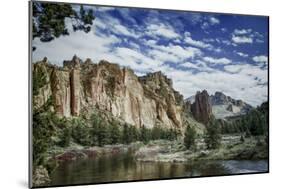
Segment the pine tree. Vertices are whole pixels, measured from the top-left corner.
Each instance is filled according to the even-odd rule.
[[[130,144],[132,142],[136,142],[139,138],[139,134],[137,128],[134,126],[130,126],[129,129],[129,138]]]
[[[103,146],[107,144],[110,144],[110,133],[108,127],[108,125],[106,123],[102,122],[99,126],[98,140],[98,144],[99,146]]]
[[[129,129],[129,125],[128,127],[127,123],[125,123],[123,129],[123,131],[122,140],[124,144],[129,144],[130,142]]]
[[[161,135],[161,128],[158,126],[154,126],[152,130],[152,140],[156,140],[160,139]]]
[[[195,140],[196,138],[196,130],[194,129],[195,128],[188,125],[186,128],[184,136],[184,144],[187,149],[196,148]]]
[[[140,136],[140,140],[145,143],[145,144],[149,142],[151,137],[150,138],[150,134],[149,129],[147,129],[144,125],[142,126],[141,127]]]
[[[91,131],[91,145],[96,146],[100,145],[99,144],[99,131],[101,120],[98,115],[94,114],[91,117],[92,126]]]
[[[206,129],[206,131],[205,135],[204,140],[208,149],[215,149],[219,147],[221,142],[221,138],[219,126],[216,120],[215,119],[211,119]]]
[[[121,142],[121,132],[116,122],[113,122],[110,127],[110,132],[111,144],[116,144]]]
[[[71,137],[71,129],[69,127],[65,127],[62,131],[62,134],[60,144],[62,147],[68,147],[70,143]]]

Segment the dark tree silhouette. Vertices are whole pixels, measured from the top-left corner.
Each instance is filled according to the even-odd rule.
[[[87,33],[91,30],[90,24],[91,26],[95,17],[92,9],[85,10],[82,4],[80,7],[80,11],[76,12],[70,4],[58,3],[33,2],[32,6],[33,14],[33,19],[32,28],[33,38],[39,37],[42,42],[48,42],[53,40],[63,35],[69,35],[69,31],[66,27],[65,18],[71,18],[72,22],[72,26],[74,31],[81,30]],[[37,49],[33,46],[33,50]]]

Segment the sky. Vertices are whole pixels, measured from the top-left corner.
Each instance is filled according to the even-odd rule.
[[[73,31],[72,25],[75,21],[69,18],[65,20],[70,35],[57,38],[50,42],[41,42],[39,38],[35,38],[32,42],[36,49],[33,53],[33,62],[41,60],[45,57],[53,64],[62,65],[63,60],[70,60],[75,54],[83,60],[90,58],[97,64],[101,59],[131,68],[139,76],[152,72],[161,71],[173,80],[173,87],[187,98],[205,89],[211,94],[220,91],[236,99],[240,99],[254,106],[258,105],[267,100],[268,90],[268,17],[252,16],[175,11],[129,8],[119,8],[96,6],[86,6],[85,9],[93,9],[96,18],[93,23],[91,32]],[[72,5],[75,10],[79,11],[80,5]]]

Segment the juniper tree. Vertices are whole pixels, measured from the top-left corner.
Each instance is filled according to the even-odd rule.
[[[207,149],[215,149],[219,147],[221,143],[221,138],[220,129],[218,124],[216,120],[214,118],[212,119],[211,119],[206,128],[206,132],[204,138],[205,144],[206,142]]]
[[[191,148],[195,149],[196,147],[195,141],[196,137],[197,133],[196,135],[196,131],[193,126],[188,125],[186,128],[184,136],[184,144],[187,149],[193,149]]]

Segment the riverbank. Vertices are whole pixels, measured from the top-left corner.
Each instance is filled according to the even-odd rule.
[[[186,150],[184,146],[181,142],[177,141],[153,141],[149,144],[140,148],[135,154],[136,160],[140,161],[173,162],[184,162],[206,160],[253,160],[268,159],[268,148],[262,137],[258,138],[252,138],[254,137],[244,139],[244,142],[240,141],[240,136],[223,136],[221,146],[217,149],[210,150],[206,149],[205,144],[203,138],[195,140],[197,145],[196,150]]]
[[[181,140],[170,141],[166,140],[160,140],[150,141],[147,145],[141,142],[137,142],[126,145],[125,144],[107,145],[100,147],[85,147],[72,143],[69,147],[65,148],[54,146],[48,153],[49,168],[40,167],[34,171],[33,183],[37,186],[44,184],[50,181],[49,175],[47,169],[51,170],[55,170],[58,165],[63,162],[80,160],[83,159],[96,159],[100,157],[130,153],[136,161],[143,162],[163,162],[176,163],[178,162],[185,163],[208,160],[255,160],[268,159],[268,148],[262,137],[256,138],[252,137],[244,139],[242,142],[239,135],[226,135],[222,137],[221,145],[218,149],[210,150],[206,149],[203,137],[196,140],[196,149],[187,151]]]

